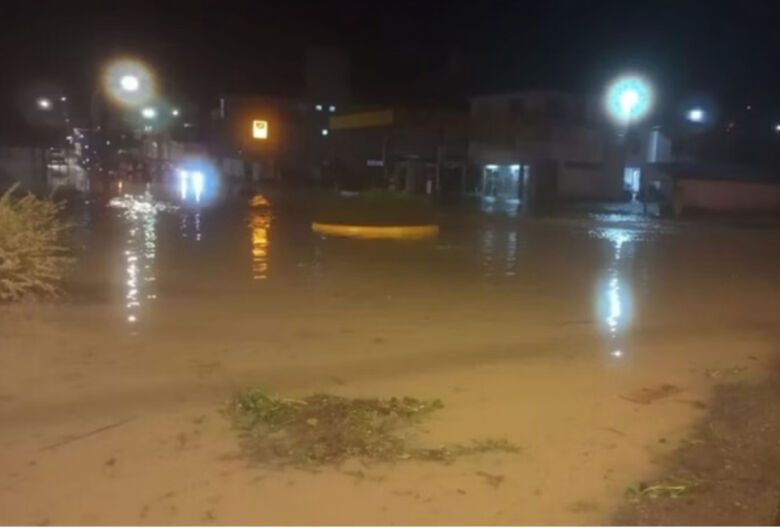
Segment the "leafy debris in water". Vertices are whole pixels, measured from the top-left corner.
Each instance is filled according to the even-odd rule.
[[[704,371],[706,376],[713,378],[718,378],[722,376],[734,375],[738,375],[748,369],[744,366],[737,366],[732,368],[724,369],[707,369]]]
[[[671,478],[667,480],[652,484],[644,483],[640,483],[635,487],[630,487],[625,490],[625,498],[630,502],[638,502],[649,499],[668,498],[675,499],[695,492],[701,485],[700,480],[689,478]]]
[[[316,394],[301,400],[271,396],[258,389],[249,389],[237,395],[230,403],[229,410],[236,427],[241,433],[245,450],[255,458],[272,464],[309,466],[340,463],[353,457],[370,461],[425,460],[449,463],[459,456],[498,451],[517,453],[519,448],[504,440],[476,440],[464,445],[457,444],[432,448],[410,447],[408,437],[410,428],[418,424],[422,417],[444,406],[440,400],[420,400],[409,397],[384,399],[372,398],[352,398],[323,394]]]
[[[625,395],[621,394],[618,396],[621,398],[636,403],[645,405],[666,397],[680,393],[682,390],[674,385],[668,384],[662,384],[652,387],[645,387]]]
[[[497,488],[503,483],[504,479],[504,475],[498,475],[489,473],[482,471],[477,471],[476,474],[484,478],[489,485],[495,488]]]

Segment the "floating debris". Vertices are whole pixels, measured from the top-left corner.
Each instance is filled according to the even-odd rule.
[[[422,417],[444,406],[440,400],[420,400],[409,397],[384,399],[370,398],[351,398],[322,394],[314,395],[301,400],[270,396],[259,389],[250,389],[235,397],[230,403],[229,409],[235,425],[241,433],[244,450],[253,457],[271,464],[308,466],[340,463],[351,458],[374,461],[422,460],[449,463],[459,456],[490,452],[518,453],[519,448],[505,440],[488,439],[431,448],[412,447],[409,443],[410,429],[419,423]]]
[[[670,384],[664,384],[653,387],[646,387],[626,395],[619,395],[620,398],[636,403],[643,404],[649,404],[657,400],[683,392],[680,388]]]
[[[653,484],[641,483],[634,487],[630,487],[626,489],[625,494],[626,499],[630,502],[638,502],[649,499],[670,498],[678,498],[693,493],[701,486],[701,482],[697,479],[675,478]]]
[[[705,369],[705,375],[712,378],[718,378],[722,376],[734,375],[738,375],[748,369],[744,366],[736,366],[736,367],[725,369]]]
[[[489,485],[497,489],[503,482],[505,478],[504,475],[498,475],[489,473],[482,471],[477,471],[476,474],[484,478]]]

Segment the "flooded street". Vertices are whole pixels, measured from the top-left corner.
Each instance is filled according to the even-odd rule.
[[[710,222],[667,222],[614,214],[573,217],[529,218],[494,212],[444,210],[438,240],[411,242],[361,241],[322,237],[311,232],[306,198],[289,195],[210,209],[173,208],[139,194],[107,208],[96,205],[80,214],[78,259],[68,302],[38,306],[3,307],[1,312],[0,431],[0,515],[9,524],[608,524],[627,487],[656,472],[659,459],[685,438],[718,382],[762,377],[778,351],[780,230]],[[349,396],[411,396],[444,401],[419,436],[430,445],[502,437],[522,448],[519,454],[482,454],[462,458],[452,464],[405,462],[364,467],[356,462],[315,472],[257,466],[240,454],[236,435],[221,410],[234,392],[251,384],[293,398],[320,392]]]

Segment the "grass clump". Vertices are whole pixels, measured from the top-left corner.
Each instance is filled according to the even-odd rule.
[[[338,464],[354,457],[367,462],[407,460],[411,459],[450,462],[459,456],[490,451],[518,452],[517,448],[507,442],[492,440],[476,441],[470,444],[431,448],[413,447],[409,441],[410,429],[428,414],[443,407],[441,400],[420,400],[409,397],[384,399],[372,398],[351,398],[322,394],[318,394],[299,400],[270,396],[261,390],[249,389],[236,396],[230,403],[230,410],[235,425],[242,435],[245,450],[260,461],[282,465],[313,465]]]
[[[69,226],[60,219],[62,204],[46,199],[40,199],[31,194],[18,197],[13,186],[0,197],[0,302],[11,302],[44,296],[54,296],[60,294],[59,285],[71,260],[66,254],[66,249],[61,242],[64,232]]]

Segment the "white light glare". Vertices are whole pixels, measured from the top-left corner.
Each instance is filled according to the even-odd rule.
[[[643,77],[631,75],[620,78],[611,83],[607,90],[606,97],[606,107],[610,115],[619,122],[625,124],[636,121],[648,113],[652,104],[652,89],[647,81]]]
[[[636,90],[632,89],[627,89],[620,94],[620,106],[622,110],[623,116],[630,117],[633,109],[639,101],[639,96]]]
[[[157,110],[151,107],[144,107],[141,112],[142,116],[146,119],[152,119],[156,118],[157,114]]]
[[[181,199],[184,200],[186,199],[188,187],[188,179],[189,175],[187,171],[183,170],[179,170],[180,187],[180,191]]]
[[[201,195],[203,190],[204,178],[203,173],[199,171],[194,171],[192,174],[192,181],[194,194],[196,203],[200,203]]]
[[[327,136],[329,133],[328,129],[322,129],[321,133],[322,135],[323,136]]]
[[[126,91],[130,92],[134,92],[138,90],[140,86],[140,82],[138,76],[128,74],[121,77],[119,83],[121,88]]]
[[[699,108],[693,108],[688,112],[687,117],[689,121],[699,123],[704,121],[704,111]]]
[[[38,107],[43,110],[48,110],[50,109],[52,105],[51,101],[47,98],[38,98],[37,103]]]

